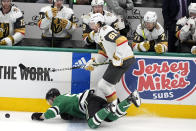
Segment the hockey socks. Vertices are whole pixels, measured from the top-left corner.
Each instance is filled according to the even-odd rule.
[[[99,127],[99,126],[101,123],[110,113],[106,108],[102,108],[104,109],[99,110],[93,117],[88,120],[88,123],[89,127],[94,129],[95,128]]]

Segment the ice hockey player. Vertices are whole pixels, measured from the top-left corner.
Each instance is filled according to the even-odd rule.
[[[12,4],[12,0],[0,0],[1,4],[0,15],[0,45],[11,46],[16,44],[20,42],[23,40],[25,33],[25,24],[23,14],[20,9],[16,7],[16,6]]]
[[[178,52],[191,52],[191,53],[196,55],[196,30],[195,32],[196,28],[196,3],[191,3],[188,8],[189,12],[189,17],[186,17],[186,16],[178,20],[176,24],[177,25],[176,28],[176,36],[179,40],[179,42],[178,44],[180,48],[179,50],[181,50]]]
[[[159,54],[163,53],[168,51],[168,44],[165,33],[163,28],[157,21],[157,16],[156,12],[152,11],[147,11],[144,16],[143,21],[145,22],[143,22],[138,25],[136,30],[134,34],[134,38],[133,40],[132,47],[134,51],[139,51],[143,52],[154,51]]]
[[[41,8],[40,13],[39,11],[40,18],[38,22],[38,25],[42,32],[42,39],[47,40],[51,40],[52,34],[52,30],[53,32],[56,41],[57,40],[63,40],[70,39],[71,37],[71,33],[75,30],[77,26],[75,22],[76,18],[72,9],[65,6],[63,6],[64,0],[54,0],[54,9],[52,6],[48,6]]]
[[[110,107],[104,99],[98,96],[94,95],[94,90],[86,90],[85,92],[77,94],[68,94],[60,95],[59,89],[53,88],[48,91],[46,95],[46,99],[51,106],[45,113],[33,113],[31,117],[33,121],[34,120],[37,120],[42,121],[46,119],[50,119],[55,117],[58,115],[60,115],[62,119],[67,120],[71,120],[75,118],[86,119],[90,128],[98,128],[100,125],[102,121],[107,121],[109,122],[114,121],[123,116],[126,114],[126,111],[130,106],[132,102],[136,107],[139,107],[141,103],[139,95],[137,91],[135,91],[131,94],[124,100],[117,105],[117,111],[114,113],[110,112]]]
[[[105,0],[106,4],[107,4],[107,8],[108,10],[116,15],[118,19],[118,24],[119,30],[121,35],[127,36],[127,32],[128,33],[130,29],[129,24],[129,22],[127,22],[127,14],[128,10],[132,10],[134,7],[134,5],[132,0]]]
[[[110,26],[105,24],[105,20],[103,15],[99,13],[97,13],[92,15],[89,24],[91,29],[93,30],[91,40],[94,41],[99,44],[101,48],[98,53],[98,56],[96,57],[91,58],[87,63],[85,67],[86,70],[93,71],[95,67],[92,65],[102,63],[108,60],[112,61],[109,65],[104,74],[102,78],[98,83],[98,87],[99,91],[103,92],[103,93],[107,100],[107,102],[113,104],[112,112],[115,112],[117,103],[117,96],[115,86],[120,80],[122,76],[130,67],[135,61],[134,55],[131,48],[128,44],[128,40],[125,36],[121,36],[117,31]]]
[[[95,13],[100,13],[104,16],[105,20],[105,24],[112,26],[115,30],[119,30],[118,25],[118,20],[116,16],[114,14],[107,11],[103,9],[104,4],[104,0],[92,0],[91,4],[92,8],[92,12],[91,12],[87,14],[82,16],[83,28],[83,40],[84,40],[86,44],[85,46],[87,47],[96,48],[96,43],[93,43],[95,42],[91,40],[91,38],[93,34],[92,29],[90,29],[89,25],[90,17]]]

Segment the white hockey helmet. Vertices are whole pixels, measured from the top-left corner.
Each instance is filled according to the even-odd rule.
[[[192,13],[196,14],[196,3],[191,3],[188,8],[189,12],[189,14]]]
[[[147,11],[144,16],[144,22],[154,23],[157,22],[157,16],[156,12],[152,11]]]
[[[92,0],[91,4],[92,8],[93,6],[104,5],[104,0]]]
[[[90,22],[88,23],[93,23],[97,24],[99,22],[104,23],[105,21],[105,20],[104,16],[100,13],[94,13],[96,14],[92,14],[90,18]]]
[[[54,2],[57,2],[57,0],[54,0]],[[63,2],[65,1],[63,0],[62,0]]]

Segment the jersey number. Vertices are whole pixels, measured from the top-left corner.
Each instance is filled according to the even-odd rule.
[[[24,19],[22,19],[20,20],[21,26],[21,27],[25,26],[25,24]]]
[[[112,40],[114,40],[116,36],[117,36],[119,35],[114,32],[112,32],[109,34],[109,38]]]

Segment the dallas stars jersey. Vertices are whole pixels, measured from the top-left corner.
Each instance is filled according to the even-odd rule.
[[[104,57],[98,57],[97,62],[97,63],[101,63],[107,59],[111,60],[116,57],[117,57],[124,60],[134,57],[134,55],[131,48],[128,44],[128,41],[126,37],[122,36],[114,29],[110,26],[108,25],[106,25],[102,27],[99,32],[95,33],[94,34],[93,40],[97,43],[98,43],[101,48],[101,51],[100,49],[99,54],[101,54],[101,56],[105,56],[105,59],[102,58]]]
[[[113,14],[105,10],[103,11],[103,15],[105,19],[105,24],[112,26],[113,28],[117,30],[119,29],[118,26],[118,21],[117,17]],[[83,26],[83,39],[85,39],[92,30],[91,30],[89,26],[90,18],[93,13],[94,12],[91,12],[86,15],[82,16]]]
[[[74,30],[76,29],[76,24],[74,23],[75,19],[74,13],[72,9],[70,8],[65,7],[67,6],[62,6],[61,10],[59,11],[58,12],[54,19],[53,23],[54,25],[54,30],[53,28],[54,33],[54,37],[61,38],[68,38],[70,37],[69,33],[70,33]],[[39,15],[40,15],[40,19],[38,23],[39,28],[42,30],[42,36],[45,37],[52,37],[52,29],[51,31],[52,20],[48,19],[46,16],[46,12],[51,10],[52,7],[51,6],[48,6],[41,8]],[[64,29],[60,24],[59,18],[60,19],[66,19],[70,21],[72,25],[69,29]]]
[[[11,39],[12,43],[12,45],[13,45],[19,42],[24,38],[25,32],[25,26],[23,14],[20,9],[13,5],[11,5],[11,9],[9,13],[5,14],[3,14],[2,9],[1,7],[0,12],[0,42],[2,39],[7,37]]]
[[[85,112],[86,113],[85,101],[89,93],[89,90],[88,90],[83,93],[75,94],[72,95],[70,94],[59,95],[61,96],[56,97],[53,103],[52,107],[51,107],[44,113],[44,117],[47,119],[53,118],[62,113],[66,113],[70,115],[74,116],[78,118],[86,118]]]

